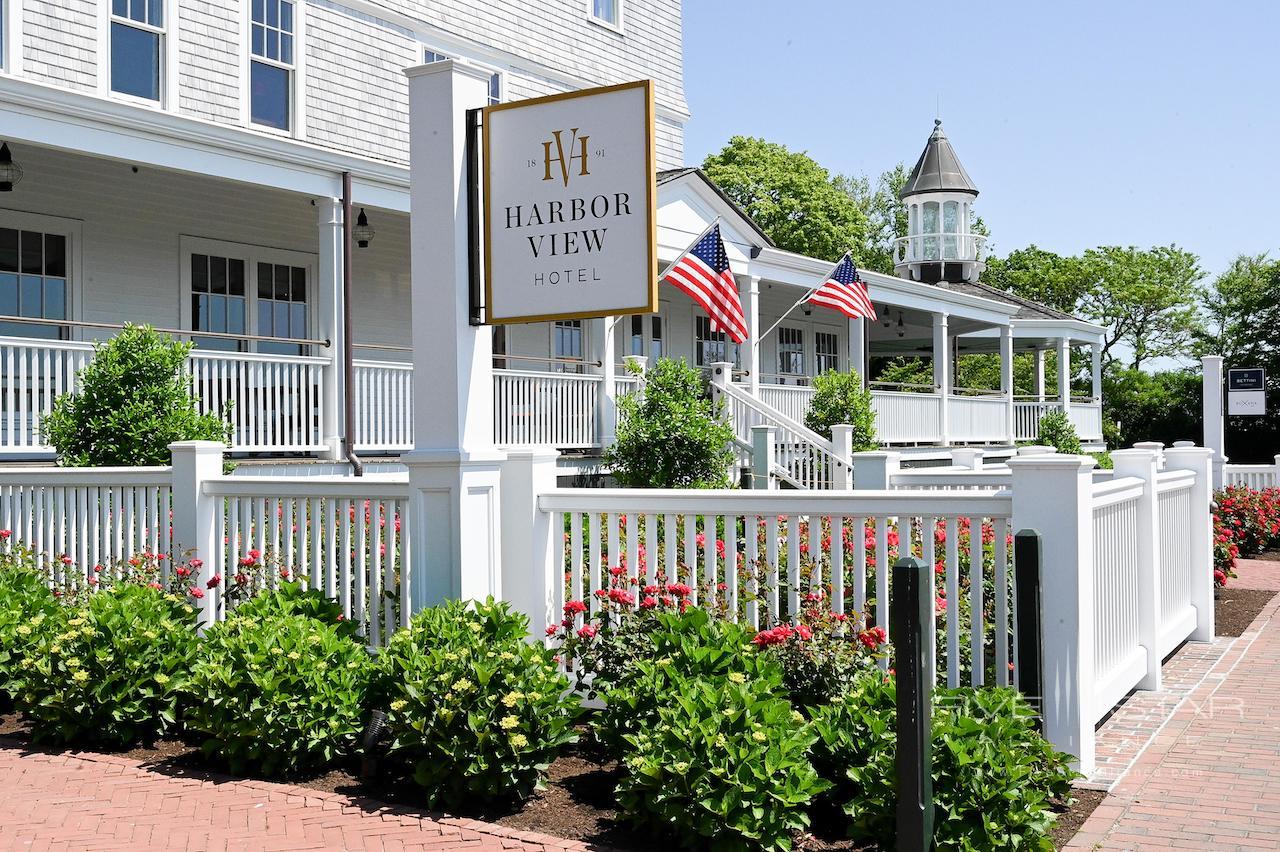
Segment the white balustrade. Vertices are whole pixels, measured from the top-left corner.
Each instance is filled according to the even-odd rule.
[[[724,401],[726,414],[733,427],[738,448],[750,451],[752,439],[752,427],[759,425],[775,426],[774,436],[775,472],[785,481],[795,487],[809,489],[828,489],[832,487],[837,470],[851,461],[840,456],[832,442],[752,396],[743,388],[727,383],[723,386],[713,385],[713,390],[720,390]]]
[[[1103,438],[1101,405],[1097,403],[1072,402],[1069,412],[1069,418],[1081,439],[1088,441],[1097,441]]]
[[[1038,436],[1040,420],[1047,414],[1051,412],[1061,410],[1060,402],[1044,401],[1014,401],[1015,439],[1019,441],[1035,440]]]
[[[962,442],[1008,441],[1006,420],[1007,402],[1003,397],[961,396],[952,395],[948,400],[949,416],[948,436],[950,440]]]
[[[1143,482],[1130,476],[1093,485],[1093,600],[1094,604],[1093,661],[1096,683],[1095,722],[1142,680],[1146,673],[1147,651],[1140,643],[1139,630],[1141,564],[1137,536],[1140,501],[1143,497]]]
[[[876,415],[875,425],[877,438],[881,443],[934,443],[941,440],[941,397],[935,394],[887,391],[872,391],[872,407]]]
[[[407,450],[413,448],[412,414],[413,364],[406,362],[355,360],[353,364],[355,385],[355,448],[360,451],[379,450]]]
[[[601,379],[600,375],[504,370],[494,370],[495,443],[500,446],[548,446],[560,448],[587,448],[600,446],[598,416],[598,396]]]
[[[811,386],[761,384],[759,388],[759,399],[767,405],[777,410],[796,423],[804,423],[815,391]]]
[[[1273,464],[1227,464],[1223,466],[1223,486],[1240,486],[1256,490],[1280,487],[1280,456],[1276,456]]]
[[[232,425],[231,450],[237,452],[305,452],[326,450],[321,433],[320,415],[325,391],[323,373],[330,363],[328,358],[312,356],[290,356],[221,352],[197,349],[192,351],[188,361],[192,390],[202,413],[225,414]]]
[[[0,453],[36,453],[50,450],[41,434],[41,420],[52,410],[54,401],[62,394],[75,387],[78,373],[92,357],[93,349],[89,344],[72,342],[0,337]]]

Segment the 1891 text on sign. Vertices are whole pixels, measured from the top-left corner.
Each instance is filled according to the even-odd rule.
[[[484,122],[484,198],[485,298],[487,321],[500,324],[653,312],[657,310],[656,205],[652,83],[648,80],[486,107]]]

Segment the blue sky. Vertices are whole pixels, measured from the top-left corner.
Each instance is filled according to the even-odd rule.
[[[1207,271],[1218,272],[1238,253],[1280,250],[1280,68],[1274,45],[1280,26],[1280,4],[1241,2],[1125,2],[876,3],[805,0],[684,0],[686,91],[693,116],[686,133],[686,161],[695,165],[733,134],[757,135],[808,152],[832,171],[876,175],[901,160],[912,166],[931,130],[936,104],[958,154],[981,191],[977,204],[1000,255],[1032,243],[1067,254],[1100,244],[1178,244],[1199,254]]]

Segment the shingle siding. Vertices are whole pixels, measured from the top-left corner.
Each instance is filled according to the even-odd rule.
[[[212,0],[178,0],[179,24],[179,108],[182,113],[224,123],[238,123],[241,117],[240,100],[240,81],[242,73],[242,5],[235,2],[216,2]]]
[[[105,68],[100,69],[98,59],[98,4],[93,0],[26,0],[23,4],[23,74],[41,82],[78,90],[94,90],[98,84],[98,73],[107,73]]]

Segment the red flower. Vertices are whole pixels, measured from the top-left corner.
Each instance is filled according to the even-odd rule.
[[[635,601],[634,595],[627,591],[622,589],[613,589],[608,592],[608,597],[612,602],[623,605],[632,605]]]
[[[587,610],[585,603],[579,600],[571,600],[566,603],[563,608],[565,613],[568,614],[585,613]]]
[[[90,576],[87,581],[91,586],[95,586],[99,584],[99,579],[96,577]]]
[[[548,637],[555,635],[558,631],[558,627],[556,625],[552,625],[547,627],[545,632]]]
[[[204,597],[204,591],[196,587],[193,586],[188,589],[189,596],[196,599],[200,599]]]
[[[657,607],[658,601],[654,596],[650,595],[641,600],[640,605],[642,609],[652,609]]]
[[[193,570],[197,570],[203,566],[203,561],[197,558],[195,559],[191,559],[188,563],[189,567]]]
[[[69,555],[64,554],[60,557],[60,561],[65,565],[69,565],[72,564],[73,560]]]
[[[251,559],[255,561],[259,559],[262,553],[257,549],[251,549],[247,551],[248,555]]]
[[[249,577],[245,574],[241,573],[237,573],[234,578],[237,585],[247,585],[249,581]]]
[[[253,557],[249,556],[239,558],[239,565],[243,567],[250,567],[255,565],[256,561]]]
[[[178,577],[183,578],[190,576],[192,572],[188,569],[180,566],[175,569],[175,572]]]
[[[103,565],[99,564],[95,564],[92,570],[96,573],[101,573]]]
[[[597,628],[593,625],[585,625],[576,632],[578,636],[584,639],[591,639],[597,634]]]
[[[679,583],[668,583],[665,590],[672,595],[683,598],[691,595],[692,591],[688,585]]]
[[[164,589],[160,583],[154,581],[147,584],[149,587],[157,591],[161,591]]]
[[[618,566],[614,566],[609,568],[609,572],[612,576],[617,577],[621,577],[625,572],[625,568],[620,565]]]
[[[7,529],[0,529],[0,541],[4,541],[9,539],[12,535],[11,530]]]
[[[221,577],[215,574],[206,582],[206,587],[210,589],[216,588],[221,582]]]
[[[801,624],[796,627],[796,632],[802,640],[806,641],[811,639],[813,635],[812,631],[806,624]]]

